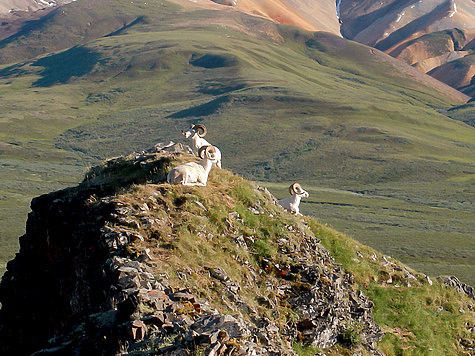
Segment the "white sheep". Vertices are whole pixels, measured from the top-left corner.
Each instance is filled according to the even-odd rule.
[[[207,140],[203,138],[206,134],[207,130],[205,126],[201,124],[196,124],[198,125],[191,124],[189,131],[183,132],[181,133],[187,138],[191,138],[192,142],[192,150],[195,155],[198,155],[198,152],[201,147],[211,144]],[[217,167],[221,168],[221,153],[219,149],[215,146],[216,152],[216,163],[215,163]]]
[[[206,186],[208,176],[213,164],[216,163],[216,148],[210,145],[200,147],[198,155],[202,160],[199,162],[191,162],[174,167],[167,175],[167,183],[174,184]]]
[[[294,183],[289,187],[289,191],[292,197],[277,200],[277,204],[281,206],[286,210],[297,215],[303,215],[299,211],[299,207],[300,201],[302,197],[309,197],[309,193],[302,189],[299,183]]]

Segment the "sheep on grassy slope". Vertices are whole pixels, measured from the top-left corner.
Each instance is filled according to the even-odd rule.
[[[216,148],[210,145],[200,147],[198,155],[202,160],[199,162],[191,162],[174,167],[167,175],[167,182],[171,184],[193,185],[206,186],[208,176],[213,164],[216,163]]]
[[[294,183],[289,187],[289,191],[292,197],[289,198],[281,199],[276,202],[286,210],[297,215],[303,215],[299,211],[299,207],[300,201],[302,197],[307,197],[310,195],[306,191],[301,188],[300,184]]]
[[[183,132],[181,133],[187,138],[191,138],[192,142],[192,150],[195,155],[198,155],[198,152],[201,147],[211,144],[202,137],[206,136],[207,130],[205,126],[201,124],[196,124],[198,125],[191,124],[189,131]],[[216,163],[215,163],[217,167],[221,168],[221,153],[219,149],[215,146],[216,152]]]

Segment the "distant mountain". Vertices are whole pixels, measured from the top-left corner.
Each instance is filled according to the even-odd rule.
[[[0,0],[0,16],[11,15],[11,16],[18,15],[19,12],[29,12],[31,13],[36,11],[45,9],[52,8],[73,2],[78,0]]]
[[[77,0],[0,0],[0,40],[7,38],[10,36],[14,35],[29,25],[31,25],[31,21],[36,21],[45,16],[53,10],[64,4],[70,3]]]
[[[473,93],[470,85],[475,69],[475,62],[474,57],[469,55],[474,54],[473,41],[475,34],[475,3],[470,0],[433,0],[419,1],[411,0],[395,1],[367,0],[361,1],[341,0],[339,7],[339,14],[342,25],[341,30],[344,37],[372,46],[408,63],[423,72],[431,74],[436,78],[468,94]]]
[[[324,0],[316,2],[308,0],[172,0],[185,9],[199,8],[221,12],[239,12],[268,19],[281,24],[294,25],[309,31],[326,31],[377,48],[406,63],[471,96],[473,92],[472,80],[475,69],[473,42],[475,35],[475,6],[472,0],[431,0],[425,1],[405,0],[401,1],[389,0],[366,0],[362,1],[338,0]],[[0,63],[9,63],[43,54],[53,50],[60,50],[79,42],[84,43],[89,40],[112,33],[134,20],[129,14],[115,7],[115,21],[98,20],[101,26],[94,26],[95,19],[78,17],[70,24],[63,24],[70,30],[63,32],[58,29],[53,29],[55,40],[51,42],[51,33],[45,38],[39,33],[34,43],[26,43],[27,51],[17,48],[0,53]],[[0,49],[31,32],[37,31],[40,26],[44,32],[43,22],[48,21],[48,17],[61,17],[64,13],[54,14],[61,6],[73,0],[0,0]],[[99,7],[115,6],[112,0],[99,0],[92,6]],[[69,18],[73,15],[69,7]]]
[[[49,0],[0,0],[0,15],[4,15],[13,13],[19,11],[34,11],[48,7],[52,7],[56,6],[60,3],[66,2],[65,1]]]
[[[282,24],[288,24],[295,25],[307,30],[314,31],[327,31],[339,35],[340,33],[340,27],[336,13],[336,2],[333,0],[323,0],[316,2],[313,0],[289,0],[285,1],[281,0],[231,0],[231,4],[237,9],[251,14],[261,16]],[[213,0],[218,3],[223,2],[220,0]]]

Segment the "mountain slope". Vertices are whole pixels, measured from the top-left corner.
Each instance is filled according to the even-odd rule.
[[[111,0],[92,1],[88,0],[84,0],[64,6],[53,7],[48,10],[46,15],[36,18],[35,13],[28,15],[34,18],[19,24],[20,28],[12,34],[11,30],[5,29],[8,35],[2,34],[2,27],[0,27],[0,63],[10,63],[27,59],[50,52],[61,50],[110,34],[134,24],[134,21],[140,21],[140,15],[136,15],[137,9],[142,9],[145,5],[137,6],[132,3],[119,2]],[[8,27],[8,19],[4,27]]]
[[[277,206],[269,192],[225,170],[213,169],[207,187],[171,186],[163,182],[170,167],[184,161],[195,161],[194,157],[182,154],[180,144],[166,148],[175,153],[154,150],[109,160],[91,169],[79,186],[41,196],[33,200],[26,233],[21,239],[21,251],[9,266],[0,286],[0,350],[4,354],[28,354],[38,349],[40,354],[142,354],[213,353],[231,355],[312,355],[323,349],[327,355],[366,354],[398,354],[407,349],[417,353],[433,352],[448,355],[469,354],[473,348],[470,332],[473,319],[473,300],[430,280],[396,261],[329,229],[312,219],[290,215]],[[371,314],[381,322],[384,331],[375,323]],[[371,301],[362,292],[371,294]]]
[[[60,6],[76,0],[0,0],[0,41],[5,39],[27,29],[36,22],[41,22],[41,19],[47,16],[52,11]]]
[[[185,7],[194,7],[198,6],[203,8],[230,11],[240,11],[244,13],[269,19],[277,23],[282,24],[294,25],[309,31],[326,31],[340,36],[340,26],[336,14],[336,3],[331,0],[327,0],[319,1],[318,6],[313,1],[305,0],[289,0],[285,1],[279,0],[242,0],[238,1],[232,0],[175,0],[173,1]]]
[[[136,20],[141,21],[140,17],[146,14],[134,16],[138,9],[159,8],[163,2],[152,0],[146,4],[122,3],[118,5],[117,1],[109,0],[94,1],[88,0],[81,0],[79,4],[74,3],[67,6],[49,6],[47,10],[34,12],[37,9],[41,9],[46,5],[32,1],[23,4],[16,4],[16,9],[23,10],[30,7],[31,11],[10,14],[0,26],[0,63],[9,63],[29,58],[49,52],[67,48],[72,45],[85,42],[114,32],[131,25]],[[323,1],[316,9],[312,1],[304,0],[295,0],[288,2],[282,2],[278,0],[244,0],[232,5],[232,10],[227,6],[218,4],[210,0],[191,1],[187,0],[175,0],[174,2],[187,9],[204,9],[217,11],[237,11],[273,20],[278,23],[291,24],[312,31],[327,31],[339,35],[339,24],[336,17],[335,3],[330,0]],[[11,3],[3,3],[3,8],[10,8]],[[71,1],[62,1],[57,4],[62,5]]]
[[[15,12],[32,12],[43,9],[49,7],[53,7],[74,1],[75,0],[13,0],[0,0],[0,16],[11,15]]]
[[[442,113],[454,104],[464,103],[467,97],[378,51],[327,33],[313,33],[233,11],[220,11],[197,8],[181,8],[172,3],[153,1],[138,5],[125,1],[113,1],[102,7],[93,7],[92,2],[82,1],[69,4],[60,22],[54,15],[46,25],[5,46],[1,53],[15,54],[14,48],[25,49],[40,34],[73,22],[68,16],[74,13],[74,19],[100,19],[105,27],[116,23],[118,8],[132,21],[105,36],[58,52],[4,66],[0,70],[0,95],[4,107],[0,123],[1,157],[2,161],[0,209],[8,222],[0,227],[2,254],[13,255],[23,225],[15,222],[26,217],[29,197],[76,182],[88,167],[103,158],[147,148],[158,140],[181,138],[180,131],[197,122],[205,123],[209,130],[207,138],[222,149],[224,165],[252,179],[288,185],[289,181],[298,180],[316,189],[329,188],[360,193],[371,204],[381,198],[398,204],[375,205],[376,211],[371,217],[390,212],[389,220],[364,217],[357,222],[339,205],[326,204],[324,209],[312,209],[317,216],[344,216],[346,224],[357,225],[354,235],[375,247],[411,263],[422,263],[424,273],[438,273],[441,267],[470,283],[474,250],[468,221],[474,217],[469,202],[473,193],[473,128]],[[434,209],[442,214],[434,219]],[[397,228],[407,226],[402,235]],[[309,202],[305,209],[318,206]],[[403,66],[410,76],[401,73]]]
[[[349,38],[385,50],[393,48],[409,39],[423,35],[448,29],[470,30],[474,28],[475,21],[472,1],[467,0],[447,1],[440,0],[418,1],[409,0],[401,1],[383,1],[367,0],[356,2],[342,0],[339,9],[342,26],[342,33]]]
[[[465,0],[447,1],[443,0],[419,1],[383,1],[369,0],[357,2],[346,0],[341,0],[339,8],[342,34],[346,37],[379,49],[414,66],[423,72],[427,73],[450,62],[473,53],[473,49],[463,48],[473,40],[475,33],[475,6],[473,1]],[[467,79],[467,69],[463,72],[455,70],[451,75],[439,75],[434,77],[456,88],[464,90],[465,85],[459,83],[470,81],[473,75]],[[469,67],[475,65],[472,57],[467,57],[464,61],[470,63]],[[437,71],[447,73],[448,66]]]

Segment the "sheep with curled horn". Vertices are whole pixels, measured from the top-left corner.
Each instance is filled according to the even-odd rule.
[[[177,184],[193,186],[193,185],[200,186],[206,186],[209,173],[212,167],[213,163],[216,163],[216,153],[217,151],[215,147],[210,145],[206,145],[201,147],[198,152],[198,156],[201,158],[201,162],[190,162],[175,167],[167,174],[167,182],[171,184]]]
[[[201,124],[191,124],[189,131],[183,132],[181,133],[187,138],[191,138],[192,142],[192,150],[195,155],[197,155],[200,148],[204,146],[211,145],[204,137],[207,133],[207,130],[205,126]],[[215,163],[217,167],[221,168],[221,153],[219,149],[215,146],[216,152],[216,163]]]
[[[299,205],[302,197],[307,197],[310,195],[304,190],[303,190],[299,183],[294,183],[289,187],[289,191],[291,195],[291,197],[278,200],[277,204],[281,206],[286,210],[297,215],[303,215],[299,211]]]

